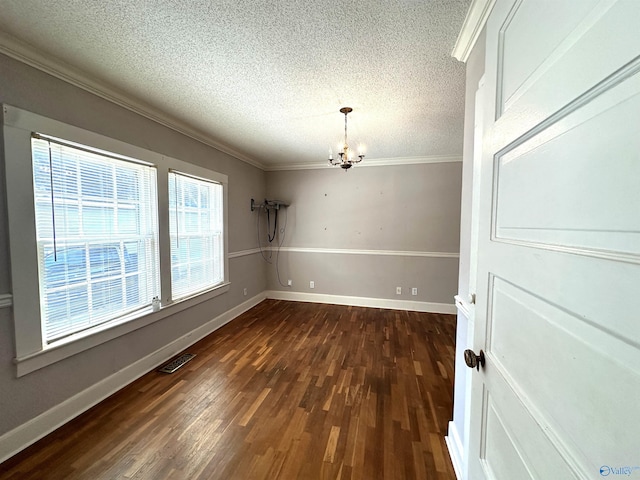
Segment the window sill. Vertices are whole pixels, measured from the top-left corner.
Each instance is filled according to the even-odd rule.
[[[37,370],[114,339],[151,324],[169,316],[174,315],[186,309],[230,291],[230,283],[226,282],[200,294],[180,300],[162,307],[159,311],[153,312],[151,307],[134,313],[135,317],[131,319],[131,316],[98,326],[75,336],[71,336],[50,345],[38,352],[23,357],[19,357],[14,360],[16,367],[16,376],[21,377]]]

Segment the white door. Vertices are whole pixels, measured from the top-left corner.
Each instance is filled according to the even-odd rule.
[[[640,0],[498,0],[487,24],[487,35],[481,177],[477,297],[473,351],[485,350],[485,366],[472,373],[471,414],[468,479],[481,480],[640,478],[640,194]]]

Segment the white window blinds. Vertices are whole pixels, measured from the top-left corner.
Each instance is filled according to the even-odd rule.
[[[171,244],[171,276],[172,296],[174,300],[186,297],[220,284],[224,281],[223,206],[223,186],[218,183],[172,171],[169,175],[170,240]]]
[[[160,293],[158,242],[156,172],[154,167],[91,150],[34,134],[32,145],[37,244],[38,250],[40,300],[43,323],[44,339],[47,343],[119,318],[151,304],[152,298]]]

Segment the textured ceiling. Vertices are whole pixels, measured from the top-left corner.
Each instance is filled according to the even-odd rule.
[[[204,0],[1,0],[0,5],[0,29],[51,58],[64,63],[183,124],[266,168],[287,165],[324,163],[329,149],[340,141],[345,123],[339,107],[350,106],[355,110],[349,116],[349,144],[365,143],[368,160],[395,159],[399,162],[416,157],[462,154],[464,94],[464,65],[449,56],[471,0],[305,0],[272,2],[249,0],[208,1]]]

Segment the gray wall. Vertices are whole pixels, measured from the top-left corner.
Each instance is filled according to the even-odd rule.
[[[269,172],[267,178],[268,197],[290,202],[283,247],[322,249],[334,249],[458,253],[459,244],[461,162],[371,167],[357,166],[347,172],[337,168]],[[283,251],[280,255],[279,269],[282,282],[293,279],[292,290],[299,292],[406,300],[452,304],[457,287],[458,259],[433,256],[373,255]],[[268,285],[272,290],[289,290],[278,282],[275,268],[270,267]],[[418,296],[411,296],[411,287],[418,287]],[[396,295],[396,286],[402,286],[402,295]],[[315,289],[309,289],[309,280],[315,281]]]
[[[226,174],[229,182],[229,252],[257,247],[254,218],[249,209],[250,197],[263,198],[266,193],[266,177],[264,172],[141,116],[5,56],[0,55],[0,102],[5,103],[141,147]],[[15,378],[13,326],[10,309],[0,307],[0,435],[20,425],[138,360],[266,289],[266,267],[258,254],[229,259],[231,284],[229,292],[121,337],[19,378]],[[10,281],[3,144],[0,150],[0,251],[0,293],[11,292]],[[243,296],[243,288],[248,288],[248,297]]]
[[[257,214],[249,209],[249,199],[275,198],[290,201],[284,246],[310,248],[458,253],[459,240],[461,163],[452,163],[375,167],[357,167],[346,173],[339,169],[264,172],[150,120],[8,57],[0,55],[0,101],[54,119],[226,174],[229,181],[229,252],[236,252],[257,247],[256,223]],[[229,259],[231,288],[228,293],[101,345],[19,378],[15,377],[13,323],[9,307],[0,309],[0,435],[19,426],[191,331],[265,289],[284,290],[277,281],[274,267],[265,263],[258,253]],[[294,291],[420,301],[451,304],[458,280],[458,258],[454,258],[283,252],[280,259],[281,279],[293,279]],[[0,155],[0,293],[11,292],[3,153],[3,144]],[[410,287],[419,288],[419,296],[410,296]],[[395,294],[395,286],[403,287],[402,297]],[[315,290],[309,290],[309,279],[316,282]]]

